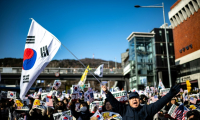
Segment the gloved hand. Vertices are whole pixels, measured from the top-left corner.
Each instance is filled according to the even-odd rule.
[[[180,90],[180,86],[181,85],[177,84],[173,86],[172,86],[170,90],[170,92],[174,95],[178,94]]]

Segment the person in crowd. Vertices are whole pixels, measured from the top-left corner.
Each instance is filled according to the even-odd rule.
[[[68,103],[69,103],[68,99],[65,98],[63,99],[64,107],[67,111],[68,109]]]
[[[80,107],[80,112],[75,111],[75,102],[72,102],[71,107],[70,105],[71,113],[76,119],[77,120],[90,120],[90,117],[94,114],[89,112],[89,107],[87,103],[85,102],[81,102]]]
[[[65,106],[63,101],[58,101],[58,103],[56,104],[54,112],[62,112],[67,110],[66,106]]]
[[[187,120],[200,120],[199,116],[200,118],[200,113],[196,110],[191,110],[193,111],[188,111],[186,115],[187,115]]]
[[[47,114],[46,112],[47,116],[47,120],[54,120],[53,115],[54,111],[53,108],[49,107],[47,107]]]
[[[171,88],[168,94],[167,94],[159,100],[156,102],[149,105],[147,105],[141,106],[139,102],[139,94],[136,92],[134,92],[130,93],[129,98],[129,104],[127,105],[121,103],[117,101],[114,97],[107,89],[105,85],[102,85],[102,89],[106,94],[107,99],[108,99],[113,107],[115,107],[115,111],[121,115],[123,120],[149,120],[153,119],[153,116],[167,104],[171,99],[172,98],[180,91],[180,85],[176,84],[178,85],[176,85],[172,87]]]
[[[42,109],[32,109],[29,111],[30,119],[31,120],[44,120],[48,119],[48,117],[45,111],[45,109],[40,110]]]
[[[110,112],[114,112],[113,108],[110,103],[107,99],[105,99],[104,104],[102,107],[102,112],[109,111]]]
[[[9,107],[7,105],[7,101],[4,99],[2,99],[0,103],[1,115],[0,115],[2,120],[7,120],[8,118],[8,114],[9,110],[8,112]]]

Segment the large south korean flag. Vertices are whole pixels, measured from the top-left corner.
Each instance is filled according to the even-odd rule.
[[[61,44],[61,43],[55,36],[45,29],[34,20],[32,18],[32,22],[27,36],[25,47],[23,58],[23,64],[21,76],[20,87],[20,98],[23,99],[24,99],[26,94],[32,85],[39,75],[53,58],[57,52]]]

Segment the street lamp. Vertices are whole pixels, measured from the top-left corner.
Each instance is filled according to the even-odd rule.
[[[167,56],[168,70],[169,80],[170,88],[172,86],[171,77],[170,65],[169,60],[168,46],[167,41],[166,28],[165,24],[166,26],[165,19],[164,7],[164,3],[162,3],[162,6],[143,6],[135,5],[136,8],[141,8],[139,7],[148,8],[163,8],[163,12],[164,26],[165,36],[166,48]]]
[[[109,67],[109,61],[107,62],[102,62],[100,63],[104,63],[108,64],[108,69]]]

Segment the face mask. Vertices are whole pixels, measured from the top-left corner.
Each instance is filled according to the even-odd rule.
[[[83,106],[85,107],[81,107],[80,110],[81,112],[85,112],[87,109],[87,107]]]

